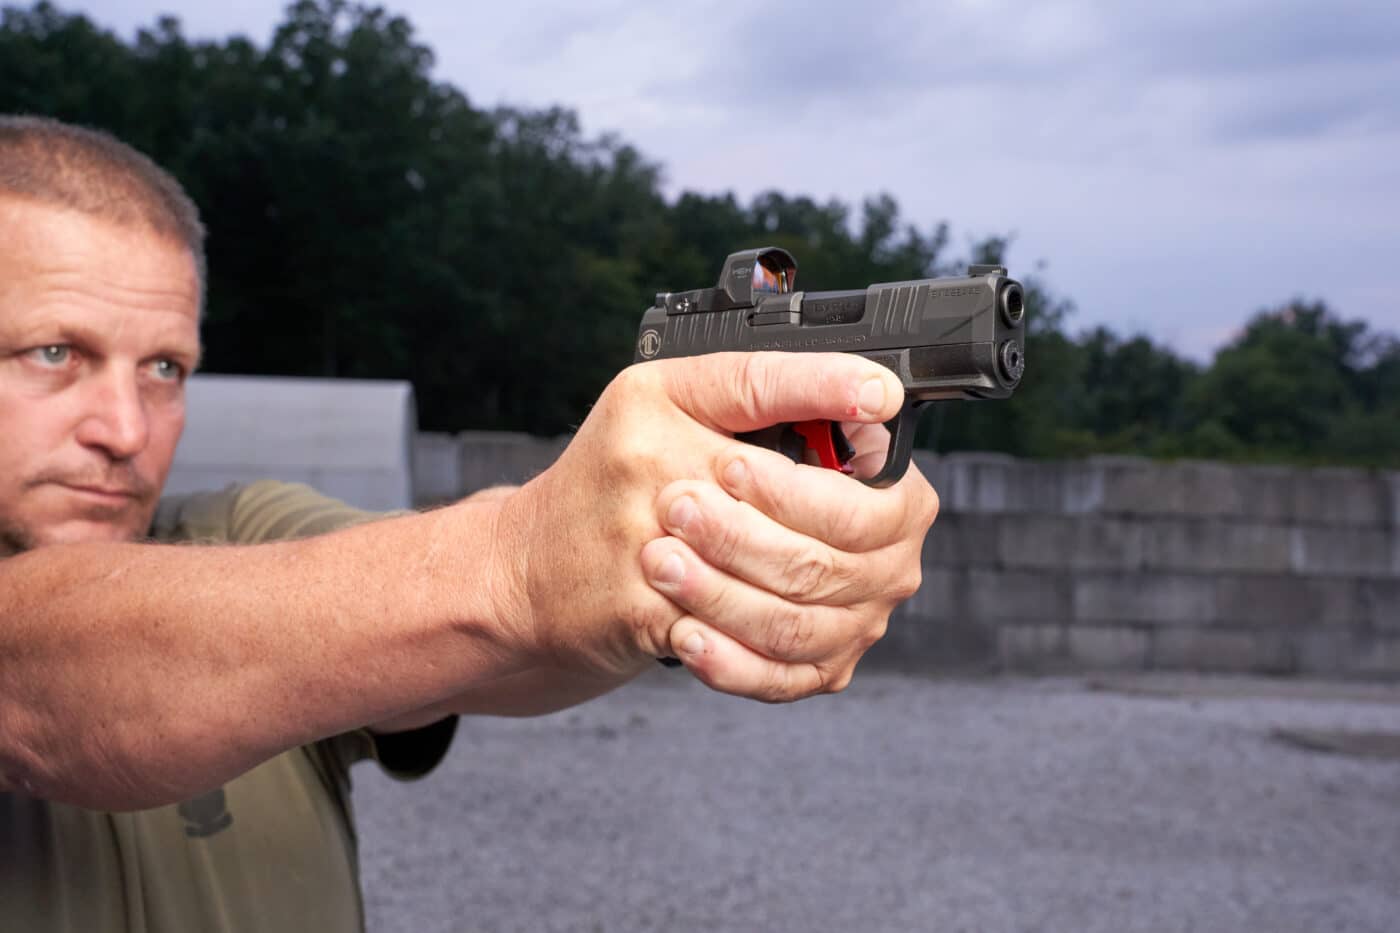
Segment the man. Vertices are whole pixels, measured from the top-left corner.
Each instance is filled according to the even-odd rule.
[[[0,928],[31,930],[355,929],[362,925],[346,769],[364,756],[408,777],[429,770],[445,751],[457,714],[538,714],[612,690],[667,655],[714,689],[776,702],[844,688],[860,655],[882,634],[890,610],[918,586],[920,549],[938,501],[917,470],[886,491],[734,441],[733,432],[816,417],[876,426],[900,409],[901,386],[885,369],[852,355],[724,355],[631,367],[611,382],[556,465],[520,489],[493,491],[432,512],[379,519],[297,487],[267,483],[179,500],[157,501],[184,421],[183,382],[198,364],[204,254],[199,216],[174,181],[145,158],[107,136],[43,120],[0,117],[0,557]],[[857,432],[869,457],[880,457],[874,429]]]

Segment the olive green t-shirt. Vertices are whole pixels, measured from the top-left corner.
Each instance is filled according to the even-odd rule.
[[[396,777],[413,778],[429,772],[445,754],[457,722],[453,717],[414,732],[375,737],[363,729],[285,752],[211,792],[180,804],[127,813],[98,812],[10,793],[0,793],[0,932],[152,933],[360,931],[363,927],[356,839],[350,795],[349,765],[370,757]],[[376,518],[296,484],[264,482],[217,492],[162,500],[151,533],[157,541],[252,543],[317,534]]]

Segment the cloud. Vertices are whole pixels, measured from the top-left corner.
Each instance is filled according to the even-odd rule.
[[[916,114],[929,103],[974,112],[979,102],[1049,114],[1077,111],[1076,101],[1094,103],[1099,123],[1060,121],[1075,135],[1093,134],[1113,121],[1134,121],[1139,110],[1167,104],[1155,119],[1172,123],[1174,131],[1223,145],[1271,136],[1302,136],[1333,131],[1385,132],[1400,120],[1400,4],[1364,2],[1189,2],[1149,6],[1075,0],[1024,7],[1000,2],[934,4],[896,0],[874,7],[833,2],[816,11],[812,3],[781,0],[685,24],[671,33],[694,38],[670,47],[679,67],[643,71],[636,86],[641,99],[722,101],[726,112],[740,111],[756,127],[779,127],[794,118],[844,119],[864,114],[897,121],[902,113]]]
[[[1234,75],[1264,72],[1273,73],[1317,66],[1397,61],[1400,38],[1400,8],[1388,0],[1346,0],[1323,4],[1302,0],[1248,0],[1222,3],[1190,0],[1160,5],[1102,5],[1113,16],[1112,36],[1147,73]]]

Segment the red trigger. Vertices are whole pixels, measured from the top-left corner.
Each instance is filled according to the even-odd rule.
[[[842,461],[836,450],[833,433],[837,428],[833,422],[822,420],[814,420],[794,424],[794,429],[804,440],[808,448],[817,454],[821,466],[847,473],[853,472],[848,464]]]

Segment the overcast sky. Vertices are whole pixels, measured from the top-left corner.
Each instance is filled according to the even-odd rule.
[[[1202,360],[1259,308],[1298,296],[1324,299],[1342,315],[1400,334],[1400,3],[1363,0],[1185,0],[1153,5],[1091,0],[1018,4],[997,0],[888,1],[868,6],[848,0],[770,0],[766,3],[521,0],[506,3],[394,0],[384,6],[407,17],[437,56],[437,77],[457,85],[477,106],[565,104],[577,109],[588,133],[613,131],[665,166],[668,190],[735,191],[742,199],[767,188],[856,204],[867,195],[889,191],[910,221],[926,230],[946,218],[959,248],[972,236],[1012,232],[1011,271],[1022,274],[1043,259],[1051,288],[1076,300],[1078,327],[1105,322],[1121,333],[1144,332]],[[283,11],[279,0],[216,4],[191,0],[85,0],[61,4],[129,37],[164,13],[175,14],[193,38],[241,33],[265,44]]]

